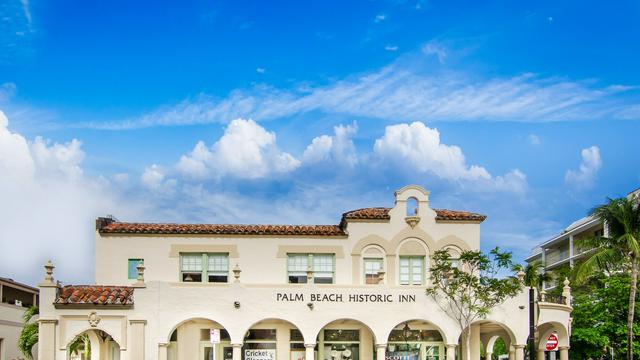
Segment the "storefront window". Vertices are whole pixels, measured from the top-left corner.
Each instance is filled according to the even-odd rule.
[[[440,333],[434,330],[417,330],[413,329],[409,330],[404,329],[400,330],[393,330],[389,337],[386,355],[386,360],[440,360],[444,358],[444,345],[442,337]]]
[[[325,329],[323,333],[323,338],[321,342],[323,352],[324,360],[359,360],[360,350],[360,330]]]
[[[242,354],[242,360],[276,360],[276,329],[251,329],[246,333]]]

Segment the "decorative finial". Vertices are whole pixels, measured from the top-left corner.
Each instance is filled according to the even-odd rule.
[[[46,273],[44,280],[44,282],[52,284],[54,284],[53,271],[53,270],[55,267],[50,259],[44,266]]]
[[[521,284],[524,284],[524,281],[526,273],[521,269],[517,274],[518,279]]]
[[[240,268],[238,263],[236,263],[236,264],[232,271],[233,271],[235,281],[234,279],[235,284],[240,282],[240,275],[242,270]]]
[[[546,300],[546,295],[547,293],[545,289],[543,287],[540,292],[540,300],[541,302],[545,302]]]
[[[562,295],[564,298],[566,305],[570,305],[571,303],[571,291],[570,282],[566,276],[565,279],[563,282],[564,286],[563,288]]]
[[[139,261],[136,267],[137,272],[136,283],[133,284],[133,287],[140,288],[145,288],[146,286],[144,276],[145,266],[143,265],[143,261]]]

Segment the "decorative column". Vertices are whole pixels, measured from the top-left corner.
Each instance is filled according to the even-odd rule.
[[[168,358],[168,344],[166,343],[159,343],[158,346],[158,360],[167,360]]]
[[[514,345],[515,351],[515,360],[524,360],[524,349],[525,345]]]
[[[315,353],[314,355],[315,344],[305,344],[305,360],[315,360],[314,357]]]
[[[233,343],[235,344],[231,344],[232,346],[232,360],[241,360],[242,358],[242,348],[243,344]]]
[[[457,345],[455,344],[447,344],[446,347],[446,360],[455,360],[456,358],[456,349]]]
[[[569,360],[569,355],[568,350],[569,352],[569,346],[560,346],[559,348],[560,356],[560,360]]]
[[[537,351],[537,355],[536,359],[539,360],[545,360],[545,350],[543,349],[538,349]]]
[[[39,326],[39,340],[37,345],[38,347],[38,359],[43,360],[54,360],[56,351],[55,340],[55,329],[57,324],[57,320],[40,319],[38,320]]]
[[[509,360],[515,360],[515,350],[513,346],[511,346],[509,350],[508,357]]]
[[[563,285],[562,297],[563,295],[565,302],[565,304],[570,306],[571,304],[571,292],[570,281],[565,276],[565,279],[563,283],[564,287]]]
[[[480,325],[472,325],[470,333],[470,343],[469,341],[470,349],[470,360],[481,360],[481,350],[480,329]]]
[[[386,356],[386,350],[387,344],[376,344],[376,360],[385,360]]]
[[[38,322],[39,334],[39,340],[37,345],[38,353],[38,359],[43,360],[54,360],[56,357],[56,335],[57,319],[53,318],[55,314],[47,314],[52,311],[54,302],[57,294],[58,286],[53,276],[53,270],[55,267],[50,259],[44,266],[45,270],[45,276],[43,280],[39,285],[40,291],[40,303],[38,305],[40,309],[40,313]]]

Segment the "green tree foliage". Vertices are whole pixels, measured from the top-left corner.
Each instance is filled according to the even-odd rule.
[[[473,322],[486,317],[493,308],[501,304],[509,298],[518,294],[521,290],[521,285],[517,278],[499,276],[505,271],[513,271],[515,268],[512,261],[512,254],[508,252],[503,252],[498,248],[494,248],[487,256],[479,251],[465,251],[459,256],[459,266],[453,266],[451,256],[447,250],[439,250],[434,253],[431,271],[431,284],[426,291],[444,312],[457,322],[462,333],[468,360],[470,356],[470,327]]]
[[[75,337],[69,345],[68,348],[69,353],[74,354],[80,354],[83,360],[89,360],[91,356],[91,349],[89,337],[86,332]]]
[[[39,313],[39,310],[37,306],[32,306],[27,309],[23,315],[23,321],[24,325],[18,340],[18,347],[19,349],[27,359],[33,359],[32,349],[38,341],[38,337],[39,329],[38,324],[35,318],[36,318]]]
[[[608,229],[609,235],[592,237],[579,241],[579,246],[584,249],[593,249],[588,257],[577,267],[576,278],[579,283],[591,277],[602,273],[611,274],[622,272],[630,275],[630,283],[628,296],[627,329],[627,360],[634,360],[633,349],[635,313],[637,292],[638,271],[640,256],[640,207],[637,201],[625,198],[609,199],[608,203],[595,208],[591,214],[603,220]]]
[[[573,290],[573,318],[571,343],[571,358],[578,359],[600,359],[612,350],[617,359],[625,357],[627,346],[627,331],[628,297],[631,280],[627,274],[620,273],[611,275],[594,278],[587,284]],[[640,359],[640,345],[634,344],[634,359]],[[637,336],[640,331],[640,324],[635,320],[634,331]],[[640,310],[640,306],[636,303],[636,311]]]

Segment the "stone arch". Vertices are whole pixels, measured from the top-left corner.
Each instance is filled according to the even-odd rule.
[[[83,327],[80,331],[76,331],[66,334],[61,344],[66,349],[71,342],[77,337],[84,333],[95,332],[100,331],[106,334],[122,349],[126,349],[126,339],[122,338],[121,334],[115,335],[104,328],[105,327],[97,326],[95,327]]]
[[[484,346],[486,353],[494,354],[494,345],[498,339],[502,339],[505,345],[506,349],[508,353],[511,347],[511,343],[508,335],[505,330],[500,332],[490,333],[483,336],[481,334],[481,340]]]
[[[165,335],[165,343],[169,343],[172,335],[180,326],[185,324],[191,321],[208,321],[213,323],[214,328],[224,329],[228,331],[228,328],[218,321],[202,316],[194,316],[196,317],[191,317],[187,319],[182,320],[172,327],[170,329]]]
[[[436,331],[438,331],[441,337],[444,344],[448,344],[448,338],[446,333],[443,328],[432,322],[424,319],[415,318],[413,319],[409,319],[401,322],[390,328],[386,329],[386,338],[383,338],[388,342],[389,337],[394,329],[403,324],[408,324],[410,328],[412,323],[420,322],[429,326],[434,327]]]
[[[468,244],[462,239],[454,235],[450,235],[445,237],[438,240],[436,244],[436,249],[444,249],[451,246],[457,248],[462,251],[467,251],[471,250]]]
[[[558,347],[565,346],[569,346],[569,337],[568,332],[566,328],[562,323],[558,322],[547,322],[542,324],[538,324],[539,340],[537,346],[538,350],[546,350],[546,342],[551,333],[556,333],[558,338]]]
[[[353,322],[357,325],[361,325],[370,332],[373,338],[374,345],[376,344],[380,334],[376,334],[376,331],[367,324],[364,319],[360,319],[353,317],[343,317],[341,318],[336,318],[324,323],[324,324],[317,328],[315,332],[316,338],[321,334],[319,333],[329,326],[335,325],[341,322]],[[349,324],[352,325],[354,324]]]
[[[433,238],[419,227],[413,228],[413,229],[408,226],[407,227],[394,236],[391,240],[389,246],[394,251],[393,253],[395,254],[400,244],[404,241],[408,239],[416,239],[422,242],[430,252],[431,251],[436,248],[436,243]]]
[[[481,319],[483,320],[477,320],[472,323],[471,326],[480,326],[480,336],[484,335],[482,334],[497,335],[502,337],[506,344],[507,340],[511,345],[518,344],[516,336],[514,331],[507,325],[500,321]],[[462,333],[461,331],[458,338],[461,339]]]
[[[352,250],[352,255],[362,255],[364,249],[372,245],[376,245],[383,249],[387,255],[393,254],[393,249],[390,245],[388,241],[380,236],[371,234],[363,238],[357,242],[354,246]]]
[[[272,321],[278,322],[279,321],[283,322],[300,331],[304,339],[305,343],[311,343],[315,342],[315,338],[309,340],[303,331],[301,327],[297,325],[292,319],[287,319],[280,317],[273,317],[266,317],[258,321],[253,322],[248,326],[243,327],[244,331],[241,334],[243,338],[238,341],[236,341],[237,334],[230,334],[232,339],[232,343],[242,343],[246,334],[252,329],[258,325]]]

